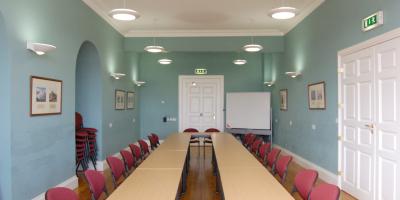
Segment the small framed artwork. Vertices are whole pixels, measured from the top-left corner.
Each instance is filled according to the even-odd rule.
[[[288,91],[287,89],[283,89],[281,90],[280,91],[280,110],[284,111],[288,110]]]
[[[134,109],[134,103],[135,93],[133,92],[127,92],[127,109]]]
[[[30,85],[30,116],[51,115],[62,114],[62,81],[54,79],[35,76],[31,76]]]
[[[309,84],[308,87],[308,97],[309,109],[326,109],[326,105],[325,86],[325,82],[319,82],[317,83]]]
[[[115,109],[118,110],[123,110],[125,109],[126,93],[125,91],[121,90],[115,90]]]

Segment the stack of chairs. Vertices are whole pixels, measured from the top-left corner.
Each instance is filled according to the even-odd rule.
[[[76,174],[78,171],[80,166],[82,167],[82,171],[85,171],[89,166],[89,161],[91,161],[95,169],[96,169],[97,152],[96,135],[97,129],[93,128],[88,128],[83,126],[83,118],[81,114],[77,112],[75,114],[75,124],[76,152]]]

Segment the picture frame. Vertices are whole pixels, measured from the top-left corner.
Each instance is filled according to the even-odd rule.
[[[62,88],[63,82],[60,80],[50,78],[35,76],[30,76],[30,116],[56,115],[61,114],[62,112]]]
[[[326,109],[326,99],[325,86],[325,82],[321,81],[323,82],[319,82],[311,84],[308,85],[308,99],[309,109],[312,110],[322,110]]]
[[[280,110],[285,111],[289,110],[288,109],[288,90],[286,89],[281,89],[280,92]]]
[[[135,98],[135,93],[133,92],[129,92],[128,90],[127,95],[126,105],[127,109],[134,109],[134,104],[135,100],[134,102]]]
[[[124,110],[126,105],[126,92],[123,90],[115,90],[115,110]]]

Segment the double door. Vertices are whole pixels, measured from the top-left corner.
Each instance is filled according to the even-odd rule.
[[[340,105],[339,114],[339,132],[341,133],[339,166],[341,171],[340,181],[343,190],[360,199],[391,200],[400,200],[400,86],[400,38],[390,40],[368,48],[341,57],[340,62],[341,72],[339,78],[339,101]]]

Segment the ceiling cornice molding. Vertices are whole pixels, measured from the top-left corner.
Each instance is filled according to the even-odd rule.
[[[112,19],[108,17],[108,12],[104,12],[103,9],[103,8],[99,3],[98,1],[90,0],[81,0],[94,11],[104,20],[113,28],[122,35],[124,36],[126,34],[122,32],[113,21]]]
[[[300,15],[298,15],[295,19],[294,17],[295,22],[293,26],[289,28],[286,32],[282,33],[285,35],[291,31],[293,29],[308,16],[315,10],[323,3],[327,0],[316,0],[314,1],[313,1],[302,10]]]
[[[189,30],[161,30],[143,31],[139,30],[133,31],[128,32],[124,37],[221,37],[225,36],[229,37],[246,36],[283,36],[284,34],[282,31],[270,29],[258,30],[212,30],[214,29],[206,30],[193,30],[187,29]]]

